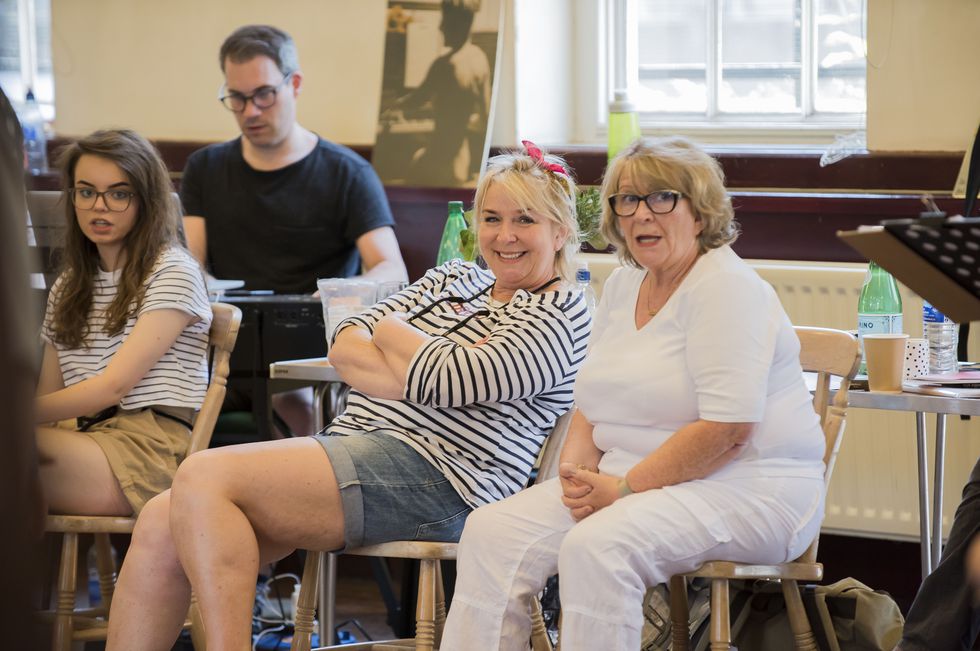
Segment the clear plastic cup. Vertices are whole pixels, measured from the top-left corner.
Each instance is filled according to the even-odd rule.
[[[406,288],[409,284],[405,281],[380,281],[376,283],[377,287],[376,300],[380,301]]]
[[[316,280],[321,300],[325,326],[326,339],[328,348],[335,328],[342,320],[359,313],[374,304],[377,293],[377,286],[375,282],[359,279],[329,278]]]

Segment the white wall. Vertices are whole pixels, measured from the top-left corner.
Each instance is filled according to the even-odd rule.
[[[352,144],[374,143],[384,44],[385,0],[280,0],[274,3],[251,0],[51,0],[57,119],[54,126],[59,135],[80,135],[101,127],[127,126],[155,139],[220,140],[236,134],[234,121],[215,99],[222,80],[216,54],[223,37],[244,23],[267,22],[283,27],[297,39],[306,83],[299,107],[300,121],[326,138]],[[964,151],[980,119],[980,78],[975,63],[980,60],[980,0],[869,0],[868,141],[870,150]],[[595,43],[588,40],[600,0],[503,0],[507,15],[493,144],[512,145],[525,136],[544,143],[561,142],[567,133],[581,132],[581,121],[594,119],[595,105],[577,100],[575,92],[580,75],[596,74]]]

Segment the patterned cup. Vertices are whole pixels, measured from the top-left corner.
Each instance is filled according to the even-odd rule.
[[[929,370],[929,353],[927,340],[922,338],[916,338],[907,340],[903,376],[905,380],[913,379],[928,374]]]

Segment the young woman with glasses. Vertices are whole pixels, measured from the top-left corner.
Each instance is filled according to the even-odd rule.
[[[66,234],[61,273],[51,289],[41,333],[44,349],[35,407],[42,487],[50,512],[101,515],[128,515],[139,512],[148,499],[169,487],[177,465],[186,452],[194,412],[201,406],[208,382],[206,358],[211,312],[200,266],[178,242],[178,214],[167,169],[151,144],[133,131],[99,131],[67,147],[58,161],[65,181]]]

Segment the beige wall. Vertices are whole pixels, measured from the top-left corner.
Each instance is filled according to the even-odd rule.
[[[910,150],[961,151],[968,148],[980,120],[980,3],[976,0],[868,0],[868,109],[867,132],[869,150]]]
[[[327,138],[350,144],[373,143],[378,106],[384,39],[385,0],[281,0],[276,3],[253,0],[52,0],[53,40],[56,91],[57,133],[76,136],[101,127],[128,126],[157,139],[220,140],[237,134],[233,119],[215,100],[222,79],[215,55],[222,39],[236,27],[246,23],[269,22],[283,27],[297,39],[306,82],[299,106],[300,122]],[[869,0],[868,143],[871,150],[964,151],[980,119],[980,37],[980,0]],[[505,40],[494,144],[515,144],[513,36]],[[570,96],[564,105],[576,106]]]
[[[52,0],[52,41],[56,94],[56,132],[65,135],[80,135],[101,127],[131,126],[148,137],[161,139],[222,140],[238,134],[233,118],[215,99],[223,79],[216,56],[222,41],[233,29],[248,23],[272,23],[288,31],[299,44],[301,66],[305,76],[303,93],[298,109],[300,121],[324,137],[347,143],[373,143],[380,93],[386,3],[382,0],[261,0]]]

